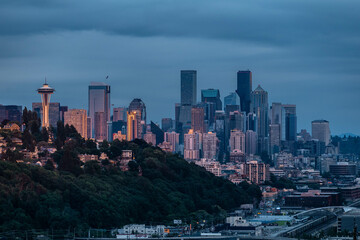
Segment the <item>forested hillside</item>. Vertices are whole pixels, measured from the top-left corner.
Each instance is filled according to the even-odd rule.
[[[130,223],[167,223],[175,219],[181,219],[185,222],[194,222],[204,219],[215,222],[222,221],[227,211],[240,206],[240,204],[257,202],[262,196],[258,186],[245,184],[237,186],[226,180],[215,176],[198,166],[188,163],[177,155],[168,154],[139,140],[132,142],[122,142],[116,141],[111,144],[104,143],[98,151],[93,143],[76,137],[74,132],[71,141],[57,140],[58,151],[52,156],[60,168],[54,169],[51,164],[44,167],[6,161],[0,161],[0,231],[37,228],[37,229],[58,228],[65,229],[69,227],[86,228],[108,228],[118,227]],[[125,149],[134,151],[135,159],[129,163],[130,171],[124,173],[117,167],[105,162],[99,163],[94,161],[88,162],[83,166],[77,157],[77,153],[90,152],[96,153],[105,152],[114,159]]]

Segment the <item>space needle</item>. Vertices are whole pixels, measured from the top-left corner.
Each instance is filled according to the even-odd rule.
[[[50,98],[51,94],[53,94],[55,90],[56,89],[51,88],[47,83],[45,78],[45,82],[41,88],[37,89],[37,91],[40,95],[41,93],[42,107],[42,127],[48,128],[50,127],[49,120],[49,112]]]

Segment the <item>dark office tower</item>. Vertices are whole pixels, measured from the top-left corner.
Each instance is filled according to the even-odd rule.
[[[121,121],[125,121],[126,123],[127,115],[127,110],[129,110],[125,107],[119,107],[117,108],[113,108],[113,122]]]
[[[57,123],[60,119],[60,103],[50,103],[48,107],[48,122],[49,126],[51,126],[55,128],[57,127]],[[38,117],[40,117],[40,118],[43,123],[43,103],[32,103],[32,110],[37,113]]]
[[[22,106],[10,105],[5,106],[1,105],[0,106],[0,123],[4,120],[6,119],[10,121],[15,121],[21,123],[22,117]]]
[[[162,129],[165,133],[166,132],[170,129],[173,129],[173,122],[172,118],[162,118]]]
[[[128,108],[128,110],[129,112],[136,111],[136,110],[140,112],[141,116],[141,121],[144,121],[144,124],[146,124],[146,108],[145,104],[141,99],[137,98],[136,98],[134,99],[133,99]]]
[[[151,121],[150,125],[151,131],[154,135],[155,133],[156,139],[156,145],[157,145],[164,142],[164,132],[158,125]]]
[[[191,128],[192,128],[194,132],[198,132],[203,133],[205,132],[204,121],[204,109],[200,107],[193,107],[191,110],[191,120],[192,118],[191,124]]]
[[[296,105],[288,104],[284,104],[286,105],[282,105],[282,109],[281,114],[282,114],[282,118],[281,123],[282,121],[281,128],[281,140],[286,141],[296,141],[297,131],[297,120],[296,109]]]
[[[222,110],[222,102],[220,98],[220,91],[217,89],[208,89],[204,90],[201,90],[201,102],[206,103],[214,103],[215,107],[215,110]]]
[[[181,73],[181,105],[195,105],[197,101],[197,72],[194,70],[182,70]]]
[[[249,113],[250,111],[251,97],[250,95],[252,91],[252,75],[251,71],[247,70],[248,71],[238,71],[237,76],[237,89],[236,91],[240,99],[240,101],[241,111],[244,112]]]
[[[59,111],[59,116],[60,114],[59,120],[63,122],[64,122],[64,116],[65,112],[69,111],[68,110],[68,106],[60,106]]]
[[[110,121],[110,86],[104,83],[102,83],[92,82],[89,87],[88,92],[88,105],[89,109],[88,111],[88,115],[92,120],[91,119],[92,125],[92,132],[94,132],[95,118],[95,112],[103,112],[105,117],[105,124],[104,128],[106,129],[107,126],[107,122]],[[93,133],[92,136],[94,136]]]

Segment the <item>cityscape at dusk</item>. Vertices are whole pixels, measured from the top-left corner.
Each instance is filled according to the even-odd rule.
[[[330,240],[357,240],[360,235],[360,95],[359,1],[287,1],[199,0],[195,1],[141,0],[85,0],[21,1],[3,0],[0,4],[0,157],[0,239],[49,240],[59,239],[76,240],[146,239],[179,240],[317,239]]]

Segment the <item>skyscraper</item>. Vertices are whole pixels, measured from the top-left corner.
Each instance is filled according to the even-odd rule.
[[[179,133],[177,133],[173,131],[174,132],[165,132],[164,135],[164,141],[170,143],[171,145],[171,151],[174,152],[178,152],[179,146]]]
[[[247,131],[246,130],[246,117],[244,112],[235,111],[229,113],[229,130],[239,130],[243,132]]]
[[[152,121],[151,120],[150,126],[150,130],[154,135],[155,133],[156,141],[156,145],[157,145],[163,142],[164,140],[164,131],[156,124]]]
[[[0,123],[4,120],[6,119],[10,121],[16,121],[20,123],[21,123],[22,113],[22,106],[10,105],[5,105],[7,106],[1,105],[0,106]]]
[[[247,155],[252,155],[256,154],[257,150],[257,133],[251,130],[248,130],[245,135],[245,151]]]
[[[204,133],[205,132],[204,119],[204,109],[200,107],[193,107],[191,111],[191,120],[192,118],[191,124],[191,128],[195,131],[193,132],[197,132]]]
[[[141,120],[145,122],[143,123],[146,124],[146,106],[144,102],[139,98],[134,98],[129,105],[128,110],[130,112],[135,111],[139,111],[141,115]]]
[[[224,97],[224,110],[226,110],[226,106],[229,105],[240,105],[240,101],[239,96],[235,93],[237,92],[233,92],[228,95]]]
[[[296,141],[297,131],[297,120],[296,109],[296,105],[292,104],[283,104],[282,106],[282,110],[281,115],[282,113],[281,128],[281,140],[286,141]]]
[[[194,70],[182,70],[181,73],[181,105],[195,105],[197,101],[197,72]]]
[[[187,134],[184,134],[184,159],[191,161],[192,160],[199,160],[200,158],[200,147],[201,137],[201,133],[194,132],[191,128]]]
[[[241,153],[245,153],[245,135],[242,131],[238,130],[232,130],[230,134],[230,150],[231,152],[235,150],[240,150]]]
[[[270,124],[269,127],[269,131],[270,131],[269,135],[270,141],[270,153],[275,153],[279,152],[280,146],[280,124]]]
[[[125,107],[116,107],[118,108],[113,108],[113,122],[122,121],[126,121],[127,115],[127,108]]]
[[[142,130],[141,121],[141,114],[139,110],[135,110],[133,111],[128,111],[127,116],[127,141],[131,141],[135,139],[141,139]]]
[[[104,112],[95,112],[94,119],[94,127],[95,139],[101,141],[107,140],[108,138],[108,128],[106,118],[106,116]]]
[[[316,120],[312,121],[312,137],[313,139],[317,139],[321,142],[325,142],[325,146],[329,145],[331,138],[329,123],[328,121],[324,120]]]
[[[258,118],[257,124],[257,131],[259,144],[258,148],[259,152],[266,151],[268,150],[267,144],[268,132],[268,125],[269,127],[268,120],[268,93],[259,85],[251,94],[251,111],[256,114]]]
[[[214,103],[215,107],[215,110],[222,110],[222,102],[220,98],[220,91],[217,89],[208,89],[204,90],[201,90],[201,102],[206,103]]]
[[[40,95],[41,95],[42,105],[42,127],[44,128],[48,128],[50,127],[49,116],[49,112],[50,98],[51,94],[53,94],[55,90],[56,89],[51,88],[46,82],[46,79],[45,82],[42,87],[37,90]]]
[[[107,122],[110,121],[110,86],[104,83],[92,82],[89,87],[88,92],[88,115],[91,119],[92,125],[92,132],[95,132],[94,128],[95,126],[95,113],[98,112],[102,112],[104,113],[105,121],[100,121],[105,125],[101,127],[107,128]],[[101,130],[97,130],[98,132]]]
[[[218,156],[218,138],[216,137],[216,133],[208,132],[210,133],[204,133],[202,138],[203,142],[202,146],[203,154],[203,158],[210,160],[217,160]]]
[[[238,71],[237,74],[237,89],[236,91],[240,99],[240,101],[241,111],[244,112],[249,113],[250,111],[251,98],[250,96],[252,89],[252,75],[251,71],[247,70],[248,71]]]
[[[87,111],[84,109],[70,109],[64,113],[64,122],[65,126],[67,124],[70,126],[74,126],[77,131],[82,137],[86,139],[88,138],[87,133]]]
[[[162,130],[165,132],[169,130],[170,129],[174,129],[173,125],[173,121],[172,118],[162,118]]]

